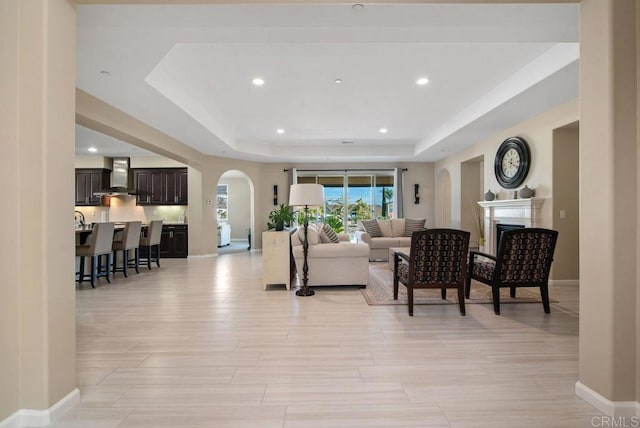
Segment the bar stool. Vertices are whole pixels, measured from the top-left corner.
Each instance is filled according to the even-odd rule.
[[[88,244],[82,245],[76,245],[76,256],[80,258],[80,263],[78,275],[78,282],[82,283],[84,279],[85,257],[91,257],[91,270],[90,281],[93,288],[95,288],[95,280],[99,277],[106,277],[107,282],[111,283],[110,276],[110,271],[112,244],[114,229],[114,223],[96,223],[93,227]],[[107,263],[105,267],[102,262],[102,256],[107,256]]]
[[[142,223],[141,221],[134,221],[132,222],[127,222],[121,236],[122,239],[114,239],[112,244],[113,256],[113,273],[119,272],[123,272],[124,276],[128,278],[127,267],[133,267],[138,274],[139,272],[138,266],[139,264],[139,259],[138,248],[140,240],[140,235]],[[122,267],[120,268],[117,267],[117,252],[122,250],[123,254]],[[134,249],[134,257],[131,261],[129,258],[129,250]]]
[[[151,270],[151,262],[156,262],[157,266],[160,267],[159,261],[160,257],[159,245],[160,245],[162,229],[162,220],[157,220],[151,222],[145,237],[141,238],[139,246],[142,248],[146,248],[146,253],[147,257],[139,259],[143,262],[146,262],[148,269]],[[156,254],[153,258],[153,251],[154,247]]]

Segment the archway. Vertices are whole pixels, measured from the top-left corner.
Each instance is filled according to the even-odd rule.
[[[239,170],[228,170],[221,175],[217,183],[216,214],[218,233],[218,255],[245,252],[252,249],[254,217],[254,184],[250,177],[245,173]]]
[[[436,186],[436,227],[451,227],[451,177],[449,171],[446,169],[442,169],[438,174]]]

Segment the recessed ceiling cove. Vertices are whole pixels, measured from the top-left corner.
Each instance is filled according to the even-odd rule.
[[[443,157],[443,146],[451,145],[457,150],[532,114],[577,98],[578,6],[553,4],[527,5],[371,5],[355,13],[349,5],[213,5],[165,6],[78,6],[78,87],[204,153],[265,161],[362,160],[430,161]],[[417,79],[428,77],[428,84],[418,86]],[[262,85],[251,84],[256,77],[265,81]],[[99,74],[104,69],[111,71],[109,77]],[[347,147],[341,143],[346,140],[355,142]]]

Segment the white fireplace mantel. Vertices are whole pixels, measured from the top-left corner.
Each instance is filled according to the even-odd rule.
[[[541,214],[541,207],[546,199],[540,198],[531,198],[527,199],[522,199],[500,200],[478,202],[479,205],[484,208],[485,244],[485,251],[495,255],[497,250],[496,224],[503,224],[520,225],[526,227],[539,227],[542,221]]]

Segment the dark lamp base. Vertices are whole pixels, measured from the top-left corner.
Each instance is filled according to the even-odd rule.
[[[298,289],[295,294],[298,296],[311,296],[315,294],[314,290],[308,287],[303,287],[299,289]]]

